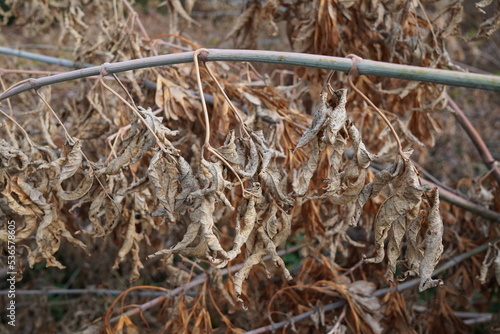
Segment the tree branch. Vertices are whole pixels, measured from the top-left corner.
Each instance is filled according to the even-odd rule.
[[[357,62],[356,66],[360,74],[395,78],[474,88],[500,91],[500,76],[470,73],[396,64],[361,59]],[[52,76],[30,80],[5,91],[0,97],[0,101],[26,91],[57,83],[103,74],[114,74],[127,71],[159,66],[171,65],[192,62],[194,51],[156,56],[114,63],[106,63],[100,66],[90,67]],[[241,61],[283,64],[327,69],[348,72],[353,65],[352,59],[300,53],[271,51],[218,49],[209,49],[205,61]]]
[[[481,137],[469,120],[463,112],[458,106],[452,98],[447,94],[446,96],[448,104],[451,108],[454,115],[457,121],[467,134],[476,148],[480,155],[483,162],[488,169],[492,170],[493,175],[500,186],[500,168],[493,157],[490,151]]]

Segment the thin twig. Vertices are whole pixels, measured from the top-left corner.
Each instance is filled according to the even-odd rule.
[[[114,308],[118,302],[118,301],[122,300],[121,310],[122,309],[124,308],[124,301],[129,292],[140,289],[150,289],[162,291],[168,291],[167,289],[159,287],[153,286],[137,286],[131,288],[124,291],[116,298],[108,309],[104,317],[103,321],[103,325],[107,330],[110,325],[109,319],[112,314]]]
[[[500,240],[500,238],[496,238],[467,252],[461,254],[449,260],[444,264],[435,270],[432,276],[436,276],[452,267],[473,256],[487,249],[492,244]],[[308,318],[312,315],[320,311],[320,307],[316,307],[311,310],[277,323],[273,323],[247,332],[244,334],[256,334],[263,333],[280,329],[292,323],[296,323]],[[385,295],[391,291],[403,291],[416,286],[420,283],[419,277],[399,284],[392,287],[376,290],[372,296],[375,297],[380,297]],[[345,300],[341,300],[327,305],[323,307],[324,312],[334,310],[347,304]]]
[[[486,167],[491,170],[498,184],[500,185],[500,168],[498,162],[496,162],[487,146],[480,135],[472,124],[467,117],[450,96],[446,94],[447,101],[457,121],[467,134],[476,148],[481,157],[482,160]]]
[[[72,136],[71,136],[61,120],[58,116],[57,114],[50,105],[43,97],[38,90],[35,90],[35,92],[42,101],[45,104],[52,114],[57,120],[65,133],[66,137],[66,140],[72,145],[74,145],[75,141]]]
[[[489,209],[482,206],[478,204],[474,203],[467,199],[454,193],[449,191],[430,181],[425,179],[421,179],[422,184],[423,183],[439,189],[439,197],[443,200],[466,210],[467,211],[477,214],[479,216],[486,218],[495,222],[500,223],[500,213]]]
[[[119,295],[123,293],[123,290],[101,289],[94,289],[91,288],[87,289],[50,289],[28,290],[16,290],[16,295],[25,295],[29,296],[36,295],[84,295],[88,294],[97,295]],[[165,296],[165,292],[148,292],[132,291],[128,293],[129,296],[152,297]],[[0,295],[6,295],[10,292],[7,290],[3,290],[5,291],[0,291]]]
[[[120,135],[131,128],[132,124],[128,124],[124,126],[119,128],[117,131],[107,137],[105,141],[110,142],[114,139],[119,135]],[[157,115],[163,111],[163,108],[161,108],[153,111],[152,114],[156,116]]]
[[[0,108],[0,113],[2,113],[2,114],[16,125],[24,135],[26,139],[31,147],[35,147],[36,146],[29,136],[28,134],[22,126],[13,118],[1,109]]]
[[[389,128],[395,139],[397,143],[398,147],[398,151],[402,158],[405,159],[405,157],[400,139],[394,128],[390,122],[384,114],[366,95],[359,89],[355,86],[352,80],[352,78],[349,74],[348,79],[348,81],[351,88],[363,98],[376,112],[379,115]]]
[[[100,78],[100,83],[109,91],[114,95],[119,98],[122,102],[128,106],[141,121],[154,137],[155,138],[158,145],[162,151],[168,154],[169,153],[161,141],[156,134],[156,133],[151,127],[140,113],[136,107],[134,102],[133,101],[134,105],[132,105],[127,101],[120,95],[109,86]]]
[[[418,171],[419,173],[423,174],[423,176],[431,181],[440,187],[447,190],[452,193],[457,194],[455,195],[460,195],[460,194],[457,190],[450,187],[443,183],[430,173],[414,160],[411,160],[411,161]]]
[[[343,309],[340,315],[332,329],[326,334],[333,334],[337,333],[340,326],[341,322],[345,316],[346,314],[347,309],[347,305],[344,305]]]
[[[210,145],[209,140],[210,142],[210,122],[208,112],[204,95],[203,90],[202,82],[201,81],[200,70],[198,61],[198,57],[201,52],[207,52],[207,50],[202,48],[197,50],[193,53],[193,59],[198,88],[204,116],[205,126],[205,135],[204,146],[208,148]]]
[[[246,129],[246,126],[238,111],[234,105],[225,92],[223,88],[211,70],[207,65],[208,64],[204,63],[205,67],[207,70],[213,81],[214,81],[228,103],[233,113],[241,125],[244,132],[249,139],[251,137],[250,136]]]
[[[465,319],[482,318],[492,318],[492,313],[472,312],[454,311],[453,313],[459,318]],[[418,312],[427,312],[428,308],[424,306],[416,305],[412,305],[412,309]]]
[[[134,18],[140,30],[144,37],[147,41],[148,44],[150,44],[155,55],[157,54],[156,48],[152,45],[151,44],[151,39],[144,26],[138,14],[137,13],[127,0],[122,0],[122,2]]]
[[[207,274],[204,273],[197,276],[191,281],[165,293],[161,296],[154,299],[144,304],[140,305],[135,308],[128,311],[123,314],[129,317],[143,311],[156,306],[168,299],[170,299],[182,293],[204,283],[208,277]],[[243,268],[244,264],[242,263],[223,269],[219,271],[220,275],[224,276],[235,272]],[[310,243],[305,243],[307,244],[298,245],[285,249],[278,251],[277,254],[281,256],[294,252],[300,249],[309,244]],[[109,319],[109,323],[115,322],[121,317],[116,315],[113,319]],[[271,259],[271,255],[268,255],[263,258],[263,261],[267,261]],[[93,324],[91,328],[100,328],[100,324]]]

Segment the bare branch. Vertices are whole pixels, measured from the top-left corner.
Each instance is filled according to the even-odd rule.
[[[362,59],[356,64],[359,74],[389,77],[465,87],[500,91],[500,76],[469,73],[389,63]],[[6,91],[0,96],[0,101],[26,91],[57,83],[98,75],[101,73],[114,74],[127,71],[153,67],[193,62],[194,51],[181,53],[156,56],[114,63],[106,63],[100,66],[86,68],[52,76],[30,80]],[[209,49],[205,61],[241,61],[270,63],[312,67],[348,72],[353,66],[352,59],[290,52],[266,51],[229,49],[225,50],[217,49]]]

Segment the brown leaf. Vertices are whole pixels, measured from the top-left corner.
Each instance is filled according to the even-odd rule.
[[[161,215],[167,215],[167,219],[171,222],[175,221],[174,211],[175,203],[175,199],[177,195],[178,187],[178,171],[175,162],[172,157],[168,158],[164,157],[164,151],[158,150],[151,160],[147,171],[148,179],[154,187],[156,196],[162,205],[164,210]]]
[[[391,183],[403,173],[405,167],[405,163],[403,159],[399,155],[395,162],[383,170],[376,174],[374,180],[368,184],[364,186],[363,190],[360,192],[358,200],[356,209],[355,222],[358,222],[363,207],[369,199],[378,195],[385,187]],[[405,152],[405,157],[408,158],[414,150]]]
[[[94,174],[92,170],[89,169],[83,172],[83,177],[78,186],[72,191],[64,191],[59,183],[57,186],[58,194],[61,200],[68,201],[72,201],[77,200],[88,194],[91,189],[93,185],[94,178]]]
[[[87,251],[86,246],[81,241],[74,238],[65,227],[63,222],[57,218],[57,212],[55,208],[48,204],[42,193],[31,185],[18,177],[17,183],[20,188],[30,199],[31,201],[43,210],[43,214],[42,221],[39,225],[36,234],[36,246],[35,250],[29,252],[28,257],[28,261],[31,268],[38,262],[44,259],[47,261],[47,266],[54,266],[62,269],[66,268],[53,256],[59,250],[61,237],[65,237],[67,241]]]
[[[259,176],[262,181],[261,183],[265,184],[271,191],[275,199],[288,205],[293,206],[293,203],[291,199],[283,193],[281,182],[282,175],[276,169],[270,170],[272,169],[266,169],[259,172]]]
[[[321,139],[322,142],[333,144],[338,132],[344,125],[347,119],[345,107],[347,96],[347,89],[342,89],[334,92],[331,95],[325,91],[321,95],[321,105],[314,115],[310,126],[299,140],[293,152],[309,143],[318,135],[321,130],[325,127],[324,133]],[[335,103],[331,101],[335,99]]]
[[[423,291],[429,288],[441,285],[444,283],[439,279],[432,279],[431,277],[435,267],[439,261],[443,250],[442,238],[444,230],[443,223],[439,214],[439,193],[437,188],[434,188],[432,192],[431,203],[432,204],[428,218],[428,225],[423,244],[425,248],[424,252],[424,256],[420,265],[420,281],[419,290]]]
[[[130,281],[132,282],[138,279],[140,275],[139,270],[140,269],[144,268],[139,256],[140,247],[139,243],[144,237],[143,235],[136,232],[136,226],[135,211],[132,210],[130,218],[127,227],[126,233],[124,237],[124,241],[119,251],[116,259],[112,268],[116,270],[120,263],[124,261],[126,256],[130,253],[132,253],[133,263],[132,274],[131,272]]]
[[[294,194],[295,192],[296,196],[303,197],[308,190],[310,182],[318,166],[319,157],[322,150],[319,145],[317,137],[312,139],[312,150],[309,158],[307,162],[303,165],[298,173],[298,177],[293,184]]]
[[[402,185],[397,189],[395,193],[386,200],[377,214],[374,224],[376,250],[376,254],[374,258],[364,259],[368,263],[378,263],[382,261],[385,255],[384,242],[392,229],[393,234],[389,242],[388,248],[389,252],[388,256],[389,260],[387,272],[387,275],[391,280],[395,272],[396,261],[400,253],[400,244],[402,239],[409,224],[415,220],[419,212],[421,202],[421,198],[427,187],[419,185],[418,177],[413,166],[409,160],[404,161],[405,169],[401,178]]]
[[[18,171],[24,170],[28,165],[29,160],[26,154],[24,154],[22,150],[16,148],[11,146],[4,140],[0,138],[0,168],[6,168],[10,169],[12,168]]]

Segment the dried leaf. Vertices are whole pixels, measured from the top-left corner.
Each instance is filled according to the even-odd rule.
[[[244,281],[247,279],[251,269],[262,261],[262,257],[266,255],[266,251],[261,246],[253,252],[250,256],[246,258],[245,263],[244,261],[243,266],[234,276],[234,289],[237,301],[242,304],[244,309],[249,309],[244,305],[244,301],[241,298],[243,288],[242,286]]]
[[[89,169],[84,172],[83,177],[76,189],[72,191],[64,191],[59,183],[57,187],[58,189],[58,195],[62,200],[67,201],[72,201],[77,200],[88,194],[93,185],[94,178],[93,171]]]
[[[27,156],[23,152],[22,150],[15,148],[11,146],[4,140],[0,138],[0,168],[6,168],[8,169],[13,168],[18,171],[24,170],[28,165],[29,160]]]
[[[267,254],[271,256],[271,259],[275,265],[277,267],[281,268],[286,279],[291,281],[293,278],[290,273],[286,267],[284,262],[282,258],[277,254],[276,250],[277,242],[271,239],[267,234],[263,226],[262,226],[257,229],[258,234],[263,243],[266,250]]]
[[[478,278],[478,279],[481,284],[485,284],[487,280],[488,272],[490,268],[494,263],[498,256],[496,256],[498,252],[493,247],[489,247],[483,260],[482,263],[480,270],[480,274]]]
[[[42,222],[39,224],[36,235],[36,246],[35,250],[29,252],[28,257],[28,261],[31,268],[36,263],[44,259],[47,261],[47,266],[54,266],[62,269],[66,268],[60,262],[55,259],[54,254],[59,250],[61,237],[65,237],[70,243],[87,251],[86,245],[79,240],[75,239],[67,230],[64,225],[57,217],[57,211],[47,203],[45,198],[41,192],[28,183],[18,177],[17,183],[20,188],[29,198],[36,205],[43,210]]]
[[[199,189],[198,182],[194,176],[192,169],[189,163],[180,155],[178,158],[178,169],[180,173],[179,179],[181,191],[175,200],[175,208],[179,210],[182,214],[187,207],[186,199],[195,191]]]
[[[240,212],[236,219],[235,235],[232,249],[227,253],[228,261],[235,258],[239,255],[241,251],[241,247],[246,243],[248,239],[250,234],[254,228],[255,224],[257,220],[257,212],[255,206],[260,203],[263,199],[260,184],[254,184],[254,187],[247,189],[252,195],[246,202],[244,202],[240,208]],[[243,228],[241,223],[243,220]]]
[[[61,168],[60,181],[66,180],[74,175],[80,167],[82,163],[83,158],[81,148],[82,150],[82,143],[80,140],[76,140],[74,144],[73,144],[69,153],[66,153],[67,148],[66,144],[61,158],[64,158],[64,162],[61,164]]]
[[[298,173],[299,175],[293,185],[294,192],[296,196],[303,197],[306,193],[309,187],[310,182],[318,166],[319,157],[322,150],[320,148],[317,137],[314,137],[312,141],[313,144],[311,154],[308,160],[300,170]]]
[[[279,172],[275,169],[272,170],[268,169],[260,171],[259,176],[262,181],[261,183],[265,184],[271,191],[276,199],[290,206],[293,206],[293,202],[289,197],[284,194],[281,188],[281,176]]]
[[[325,127],[325,132],[321,140],[323,142],[333,144],[338,132],[344,125],[347,119],[345,107],[347,96],[347,89],[342,89],[334,92],[330,95],[326,92],[321,93],[321,105],[314,115],[311,125],[302,136],[299,140],[293,152],[311,142],[319,133],[322,128]]]
[[[486,13],[482,8],[489,6],[493,1],[494,0],[480,0],[482,1],[477,1],[475,4],[475,6],[481,13],[486,14]]]
[[[200,223],[200,231],[208,247],[205,256],[213,263],[218,266],[227,263],[228,256],[226,251],[222,247],[218,239],[214,233],[215,224],[213,219],[215,208],[215,196],[208,196],[206,197],[202,197],[197,199],[189,213],[192,223]]]
[[[444,230],[443,223],[439,213],[439,193],[436,187],[432,192],[431,205],[432,203],[428,218],[428,225],[423,244],[425,248],[424,252],[424,256],[420,265],[420,281],[419,290],[423,291],[429,288],[441,285],[444,283],[439,279],[432,279],[431,277],[435,267],[439,261],[443,250],[442,238]]]
[[[92,225],[94,230],[94,234],[101,237],[105,235],[105,232],[99,221],[98,215],[102,212],[101,208],[104,204],[105,200],[105,196],[106,196],[104,192],[100,192],[93,200],[90,206],[89,211],[89,219]]]
[[[378,195],[385,187],[391,183],[403,173],[406,164],[404,160],[399,155],[395,162],[383,170],[376,174],[374,180],[368,184],[364,186],[363,190],[360,192],[358,200],[356,209],[355,222],[358,222],[363,207],[369,199],[374,197]],[[405,152],[405,158],[409,158],[413,150]]]
[[[392,229],[393,235],[389,242],[388,248],[389,252],[389,262],[387,272],[387,276],[391,279],[395,271],[396,261],[399,256],[401,239],[410,223],[415,220],[419,212],[422,194],[427,187],[419,185],[418,177],[413,166],[409,160],[404,161],[405,167],[403,174],[401,177],[402,185],[396,190],[395,194],[389,197],[384,203],[377,214],[374,224],[376,250],[376,254],[374,258],[364,259],[368,263],[380,263],[385,255],[384,242]]]
[[[132,272],[130,278],[131,283],[136,280],[140,277],[139,269],[145,268],[140,260],[139,254],[140,248],[139,242],[145,237],[143,235],[136,232],[136,226],[135,211],[132,210],[131,213],[123,243],[119,251],[116,259],[112,268],[113,269],[117,269],[120,263],[124,261],[127,254],[132,253],[133,261],[133,265]]]
[[[156,196],[162,205],[164,210],[165,211],[161,213],[165,215],[170,222],[175,222],[174,209],[175,211],[175,200],[177,195],[178,185],[178,171],[175,162],[172,162],[173,158],[167,159],[164,155],[164,151],[158,150],[151,160],[147,171],[148,179],[154,187]]]

